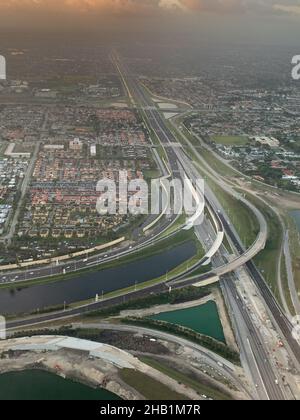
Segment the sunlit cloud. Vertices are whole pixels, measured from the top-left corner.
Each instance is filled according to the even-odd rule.
[[[86,14],[93,13],[117,15],[125,14],[139,14],[143,15],[174,11],[175,10],[198,12],[203,13],[207,12],[212,13],[230,13],[234,14],[243,13],[250,11],[259,13],[262,12],[271,14],[275,12],[294,13],[299,13],[300,4],[300,0],[0,0],[0,4],[2,13],[6,11],[23,12],[30,12],[34,13],[51,11]]]
[[[296,15],[300,15],[300,4],[293,4],[289,5],[279,4],[275,4],[274,7],[275,10],[280,12],[284,12],[290,14]]]
[[[166,8],[171,4],[168,2],[157,0],[0,0],[1,10],[28,11],[36,12],[39,11],[63,11],[77,13],[101,12],[105,14],[136,13],[149,13],[162,8]]]
[[[182,25],[188,25],[184,19],[195,18],[207,15],[236,16],[250,15],[251,16],[288,17],[293,16],[299,18],[300,14],[300,0],[0,0],[0,24],[8,25],[39,26],[48,25],[52,22],[69,25],[79,25],[87,27],[91,24],[95,26],[101,22],[107,25],[113,19],[123,19],[123,24],[126,19],[137,18],[135,23],[141,25],[142,19],[147,19],[150,23],[152,19],[156,25],[164,19],[164,25],[167,20],[177,19],[175,25],[178,25],[178,19],[182,19]]]
[[[239,14],[250,13],[260,15],[262,14],[271,16],[281,14],[299,14],[300,4],[300,0],[227,0],[180,0],[180,2],[185,9],[195,12],[204,13],[229,14]]]

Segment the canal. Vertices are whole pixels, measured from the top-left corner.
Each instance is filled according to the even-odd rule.
[[[21,288],[5,289],[0,290],[0,315],[7,315],[29,313],[41,309],[60,305],[83,301],[94,298],[98,294],[107,293],[139,284],[159,277],[170,271],[192,257],[196,254],[196,248],[194,242],[190,241],[177,246],[174,249],[164,250],[159,254],[121,266],[100,271],[83,274],[67,280]]]
[[[66,380],[53,374],[42,371],[35,370],[29,371],[17,372],[13,372],[0,375],[0,400],[20,400],[24,401],[29,400],[46,400],[50,401],[61,400],[99,400],[119,400],[119,397],[103,389],[94,389],[76,382],[70,380]]]

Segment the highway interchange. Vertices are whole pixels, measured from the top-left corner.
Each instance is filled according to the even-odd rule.
[[[300,347],[292,335],[292,325],[281,309],[268,286],[251,259],[264,247],[267,233],[267,226],[257,210],[256,214],[260,222],[260,235],[255,245],[250,251],[245,249],[235,230],[230,223],[226,213],[209,189],[206,198],[208,203],[237,253],[237,258],[230,262],[225,260],[222,252],[218,250],[212,260],[218,263],[211,272],[200,276],[192,277],[192,273],[198,266],[194,267],[186,273],[166,283],[157,284],[143,289],[134,291],[77,308],[20,320],[14,320],[8,323],[8,328],[12,329],[37,325],[46,322],[61,319],[70,318],[113,305],[122,303],[127,300],[169,290],[169,288],[181,288],[216,276],[221,276],[221,285],[236,321],[241,352],[247,363],[261,399],[285,399],[284,391],[278,382],[278,378],[268,359],[268,355],[261,336],[254,325],[251,317],[245,308],[235,286],[235,270],[245,265],[249,274],[267,307],[271,318],[287,347],[296,367],[300,367]],[[114,58],[132,99],[142,107],[148,125],[157,136],[166,153],[172,177],[181,178],[186,156],[181,148],[179,148],[173,133],[166,124],[160,112],[154,108],[149,98],[116,54]],[[113,250],[103,257],[94,256],[78,261],[72,261],[63,266],[55,266],[38,268],[30,271],[5,274],[5,281],[20,281],[62,274],[64,270],[68,272],[77,271],[112,260],[123,255],[127,255],[152,243],[156,242],[162,231],[168,227],[177,217],[173,216],[162,226],[153,231],[151,238],[140,238],[135,245],[123,250]],[[194,177],[198,171],[192,171],[188,175]]]

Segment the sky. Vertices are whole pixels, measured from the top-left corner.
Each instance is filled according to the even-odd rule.
[[[277,14],[300,15],[300,0],[0,0],[1,10],[1,14],[3,17],[13,13],[25,16],[27,14],[44,14],[50,12],[83,15],[98,13],[102,15],[134,15],[139,16],[152,15],[166,13],[170,14],[179,13],[183,14],[194,13],[204,14],[204,13],[227,14],[245,14],[245,13],[273,15]]]
[[[190,33],[199,37],[234,40],[238,38],[268,43],[272,41],[282,43],[300,44],[300,0],[0,0],[0,29],[6,28],[16,30],[25,28],[34,30],[45,28],[56,30],[71,28],[75,30],[84,29],[98,29],[103,28],[122,33],[127,31],[148,32]]]

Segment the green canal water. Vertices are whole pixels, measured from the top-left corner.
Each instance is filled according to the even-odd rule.
[[[300,210],[293,210],[295,211],[291,211],[290,214],[294,220],[298,228],[299,234],[300,232]]]
[[[84,385],[68,380],[59,377],[53,374],[42,371],[35,370],[29,371],[17,372],[13,372],[0,375],[0,400],[20,400],[24,401],[29,400],[46,400],[50,401],[63,400],[119,400],[119,397],[103,389],[94,389]]]
[[[205,304],[191,308],[180,310],[162,313],[148,317],[151,319],[163,321],[182,326],[192,329],[197,332],[202,334],[216,339],[217,340],[225,343],[225,339],[223,330],[221,322],[219,316],[216,303],[214,301],[210,301]]]

